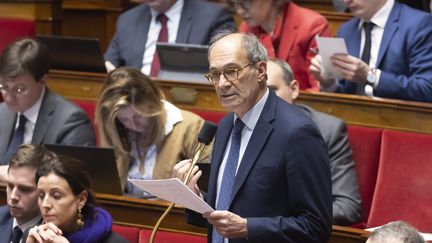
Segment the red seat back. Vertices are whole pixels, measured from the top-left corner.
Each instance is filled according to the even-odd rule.
[[[74,102],[82,109],[85,111],[91,122],[93,126],[94,131],[96,135],[96,144],[98,145],[100,144],[100,140],[98,130],[96,123],[95,116],[96,107],[96,103],[95,101],[91,101],[75,100]]]
[[[390,130],[384,130],[382,138],[381,155],[376,186],[371,209],[367,226],[372,227],[379,226],[395,220],[404,220],[423,232],[432,232],[432,134],[423,134]]]
[[[35,20],[26,19],[12,18],[0,17],[0,52],[9,44],[19,38],[26,37],[31,37],[35,35]]]
[[[140,228],[134,227],[130,227],[117,225],[113,224],[112,227],[112,231],[118,234],[129,241],[131,243],[138,243],[139,241]]]
[[[352,125],[348,125],[348,136],[351,148],[353,152],[353,158],[354,160],[358,178],[359,188],[362,200],[363,220],[363,224],[360,228],[364,227],[369,215],[373,195],[375,188],[377,174],[380,156],[380,152],[382,129],[378,128],[371,128]]]
[[[211,111],[205,110],[194,110],[196,109],[190,111],[198,115],[204,119],[205,120],[213,122],[217,124],[220,120],[222,118],[228,113],[226,112]]]
[[[177,232],[172,232],[159,230],[156,234],[154,239],[154,243],[174,243],[172,242],[179,243],[205,243],[207,242],[207,238],[203,236],[201,236],[189,234]],[[147,229],[143,229],[140,231],[139,242],[140,243],[148,243],[150,239],[151,234],[151,230]]]

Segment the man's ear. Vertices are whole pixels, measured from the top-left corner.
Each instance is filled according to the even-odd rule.
[[[291,80],[290,87],[292,91],[291,93],[292,99],[293,100],[297,99],[299,95],[300,90],[299,86],[299,82],[298,81],[294,79],[292,82]]]
[[[46,80],[47,80],[48,76],[47,74],[44,74],[37,82],[41,84],[45,84]]]
[[[267,62],[263,61],[261,61],[256,64],[256,68],[258,72],[258,82],[264,82],[264,84],[267,80]]]

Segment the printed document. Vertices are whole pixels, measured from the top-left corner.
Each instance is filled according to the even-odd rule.
[[[214,209],[210,206],[202,199],[191,190],[182,182],[177,178],[170,178],[172,179],[156,180],[147,180],[127,179],[132,183],[138,187],[144,190],[161,199],[178,204],[186,208],[190,209],[199,213],[214,211]]]
[[[348,54],[347,48],[345,42],[343,38],[323,37],[318,37],[317,35],[316,39],[319,51],[319,54],[322,58],[322,63],[321,76],[326,79],[341,78],[342,74],[335,69],[330,61],[330,57],[335,54]]]

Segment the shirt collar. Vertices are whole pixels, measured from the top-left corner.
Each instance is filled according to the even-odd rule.
[[[16,218],[13,218],[13,225],[12,229],[14,229],[17,225],[21,230],[23,232],[24,232],[28,229],[36,225],[40,222],[41,218],[41,216],[39,215],[37,216],[23,224],[24,225],[18,225]]]
[[[163,13],[168,17],[168,21],[170,21],[176,16],[180,15],[183,8],[184,2],[184,0],[177,0],[168,10]],[[155,18],[160,14],[157,11],[151,8],[150,7],[151,14],[153,19],[157,19]]]
[[[29,121],[33,124],[37,124],[36,123],[41,105],[42,101],[46,91],[46,89],[44,86],[40,96],[33,106],[30,107],[30,108],[23,112],[23,113],[27,119]]]
[[[389,17],[392,9],[394,5],[394,0],[387,0],[387,1],[381,9],[371,18],[370,22],[374,23],[377,26],[383,29],[385,29],[384,28]],[[362,26],[365,21],[363,20],[361,20],[359,24],[359,25],[360,30]]]
[[[169,133],[170,134],[174,127],[174,125],[184,120],[180,109],[175,106],[167,101],[163,100],[164,109],[165,109],[167,115],[167,119],[165,125],[165,135],[166,137]]]
[[[265,93],[258,103],[253,106],[241,119],[245,126],[248,130],[253,131],[254,127],[255,127],[258,120],[266,102],[269,94],[269,90],[267,87]],[[238,116],[234,114],[234,123]]]

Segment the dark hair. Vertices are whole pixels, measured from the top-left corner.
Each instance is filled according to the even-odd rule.
[[[3,51],[0,57],[0,77],[3,79],[14,79],[18,76],[22,74],[26,73],[30,75],[38,82],[44,75],[48,73],[50,63],[49,58],[49,53],[45,45],[31,38],[25,38],[16,41],[8,45]]]
[[[82,191],[86,190],[88,193],[88,197],[85,205],[82,210],[85,218],[89,216],[93,213],[93,208],[95,204],[95,199],[93,194],[91,190],[91,185],[90,176],[84,163],[81,161],[69,156],[63,155],[56,155],[48,160],[41,166],[39,168],[36,175],[36,184],[42,176],[47,176],[51,173],[63,178],[67,181],[72,191],[75,196],[79,195]]]
[[[9,171],[11,167],[20,167],[29,166],[38,169],[42,165],[44,161],[47,161],[51,159],[56,155],[51,152],[46,150],[44,146],[42,145],[29,144],[25,144],[20,146],[18,150],[12,157],[9,164],[8,171]]]

